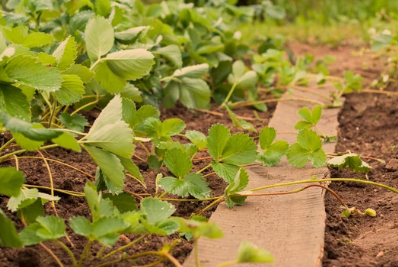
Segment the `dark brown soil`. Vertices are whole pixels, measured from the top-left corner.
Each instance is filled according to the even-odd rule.
[[[368,208],[376,210],[378,216],[374,218],[358,215],[348,218],[341,216],[342,209],[340,204],[330,194],[326,194],[325,202],[327,216],[325,238],[325,252],[323,260],[323,267],[374,267],[398,267],[398,195],[386,190],[376,187],[351,183],[333,183],[329,187],[338,193],[349,207],[355,207],[362,211]],[[361,155],[385,160],[387,165],[374,161],[367,160],[372,167],[372,171],[368,174],[368,180],[398,188],[398,152],[396,148],[398,140],[398,98],[366,93],[347,95],[344,106],[339,116],[339,141],[336,147],[336,152],[350,151]],[[365,77],[367,82],[377,78],[383,68],[380,62],[373,62],[368,53],[361,56],[353,56],[359,52],[350,48],[330,49],[323,47],[311,47],[300,44],[294,44],[291,49],[297,53],[314,53],[319,57],[325,55],[335,55],[337,60],[331,67],[331,74],[340,76],[343,70],[350,70]],[[346,170],[331,170],[331,176],[335,178],[341,178],[364,177],[364,175],[354,174]],[[392,85],[387,90],[398,91],[397,85]]]
[[[175,117],[183,119],[186,123],[186,130],[197,130],[206,134],[211,125],[218,123],[222,123],[232,128],[231,122],[226,112],[218,110],[216,105],[211,109],[225,115],[219,116],[197,111],[191,111],[179,105],[175,108],[161,111],[163,119]],[[0,267],[11,266],[39,266],[43,267],[52,266],[58,266],[55,262],[43,248],[38,245],[22,249],[8,249],[0,248]],[[84,185],[91,178],[72,169],[49,161],[54,183],[54,188],[82,192]],[[19,160],[19,169],[24,172],[28,184],[45,186],[50,187],[49,176],[46,167],[41,159],[24,159],[23,156],[39,156],[37,152],[24,153]],[[77,153],[58,148],[43,152],[45,157],[59,160],[94,176],[96,165],[85,152]],[[62,198],[56,205],[57,213],[66,220],[74,216],[85,216],[90,218],[90,212],[84,198],[55,193]],[[160,172],[167,176],[167,168],[161,168],[159,172],[148,168],[147,163],[133,158],[133,159],[141,171],[148,189],[143,188],[139,183],[127,178],[124,189],[137,194],[155,194],[155,177]],[[129,255],[159,249],[165,244],[169,243],[180,237],[176,234],[170,237],[150,236],[125,252]],[[192,213],[197,212],[207,206],[211,202],[173,202],[177,209],[174,215],[188,218]],[[192,249],[192,243],[181,237],[181,241],[173,250],[172,255],[182,263]],[[213,175],[207,177],[213,196],[218,196],[223,194],[226,184],[223,180]],[[50,242],[44,244],[57,255],[65,266],[73,266],[69,256],[57,244]],[[87,241],[68,229],[68,234],[74,246],[73,251],[76,257],[79,257]],[[269,106],[269,111],[259,113],[261,121],[252,121],[257,131],[267,125],[275,106],[274,104]],[[0,196],[0,207],[15,223],[18,230],[22,229],[23,225],[16,215],[9,212],[6,207],[8,200],[5,196]],[[236,115],[254,118],[253,110],[249,108],[235,109]],[[153,257],[144,257],[134,262],[138,265],[150,264],[157,260]],[[209,164],[210,160],[194,161],[194,170],[197,171]],[[134,155],[146,159],[147,155],[144,149],[138,146]],[[99,115],[99,111],[92,111],[85,114],[88,119],[93,120]],[[101,247],[99,244],[94,244],[91,250],[92,255],[96,255]],[[15,160],[10,160],[0,164],[0,166],[15,166]],[[45,209],[45,214],[50,215],[55,213],[47,203]],[[202,215],[209,217],[215,208],[207,210]],[[130,261],[111,266],[132,266]],[[121,239],[117,244],[116,248],[126,244],[126,241]],[[156,266],[175,266],[166,261]],[[85,266],[97,266],[98,262],[84,263]],[[209,156],[201,152],[195,158]],[[181,137],[176,137],[176,141],[187,142]],[[127,235],[131,241],[139,236]],[[5,136],[4,143],[11,137]],[[237,132],[237,128],[233,128],[231,132]],[[109,260],[121,257],[117,255]],[[251,132],[252,136],[257,134]],[[68,243],[65,239],[61,241]]]

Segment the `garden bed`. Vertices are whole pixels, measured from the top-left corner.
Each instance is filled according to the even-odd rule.
[[[214,105],[212,110],[225,116],[214,115],[203,112],[190,110],[181,106],[171,109],[161,111],[162,120],[169,118],[180,118],[186,122],[186,130],[197,130],[206,134],[212,125],[219,123],[232,127],[231,121],[227,113],[223,110],[217,110],[218,105]],[[36,246],[20,249],[0,248],[0,267],[29,266],[56,266],[56,262],[37,244]],[[85,184],[90,178],[68,167],[49,162],[53,176],[54,188],[82,192]],[[81,154],[58,148],[45,151],[44,157],[61,161],[95,176],[96,165],[84,150]],[[27,184],[45,186],[50,186],[48,174],[46,167],[41,159],[20,159],[18,168],[26,174]],[[55,193],[62,198],[56,205],[57,213],[64,219],[76,216],[83,216],[90,217],[90,210],[84,198]],[[149,168],[147,163],[134,158],[134,161],[140,169],[144,178],[147,188],[146,190],[138,183],[131,179],[126,179],[125,189],[136,194],[155,194],[155,178],[159,172]],[[164,244],[169,243],[178,238],[178,233],[171,236],[151,236],[125,252],[132,254],[152,250],[160,249]],[[211,202],[206,201],[202,202],[172,202],[176,207],[175,216],[180,216],[185,218],[207,206]],[[176,246],[172,253],[182,264],[192,249],[192,243],[181,237],[181,243]],[[206,178],[212,191],[212,196],[222,195],[228,183],[214,175]],[[74,246],[76,255],[80,255],[87,241],[84,237],[74,234],[69,228],[68,233]],[[45,244],[57,255],[66,266],[71,266],[70,258],[60,246],[52,242]],[[261,120],[252,122],[256,129],[260,130],[267,125],[275,105],[270,104],[268,112],[258,113]],[[9,212],[6,206],[8,198],[0,196],[0,206],[14,222],[19,230],[24,227],[16,215]],[[236,110],[237,116],[254,117],[252,108],[241,108]],[[210,159],[201,161],[194,161],[194,171],[198,171],[210,163]],[[134,154],[146,160],[147,154],[143,147],[137,146]],[[155,259],[150,256],[139,259],[136,263],[142,265],[152,263]],[[93,120],[98,116],[99,112],[93,111],[83,115]],[[45,204],[46,215],[54,214],[50,204]],[[1,167],[10,166],[15,166],[15,160],[1,163]],[[201,215],[209,218],[216,207],[215,206]],[[92,252],[99,251],[101,247],[99,243],[92,246]],[[169,176],[167,168],[163,167],[160,171],[165,176]],[[121,238],[115,247],[117,248],[126,244]],[[175,266],[171,263],[166,261],[157,266]],[[36,153],[31,152],[20,156],[40,156]],[[117,264],[117,266],[132,266],[127,262]],[[240,130],[232,128],[230,132],[236,133]],[[187,139],[177,137],[177,140],[182,142]],[[132,240],[138,236],[126,235]],[[8,141],[9,136],[5,136],[4,142]],[[197,158],[203,157],[199,151]],[[166,197],[176,198],[171,195]]]

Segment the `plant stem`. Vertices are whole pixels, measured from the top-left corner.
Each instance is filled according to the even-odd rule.
[[[149,157],[151,154],[148,149],[147,149],[143,143],[139,142],[139,143],[146,152]]]
[[[95,267],[103,267],[109,265],[114,265],[118,263],[123,261],[124,260],[134,259],[145,256],[152,255],[160,256],[161,254],[159,252],[155,251],[149,251],[145,252],[130,256],[126,257],[122,257],[116,260],[101,264]]]
[[[54,187],[52,173],[49,165],[46,159],[40,151],[37,151],[43,160],[48,172],[50,181],[50,185],[51,191],[50,189],[51,195],[53,198],[54,196]],[[53,199],[52,201],[51,201],[54,212],[56,215],[57,217],[58,215],[58,214],[55,207],[55,203]]]
[[[42,243],[39,243],[39,245],[43,247],[54,259],[59,266],[62,267],[64,266],[58,257],[46,246]]]
[[[210,172],[212,173],[209,173],[205,175],[201,176],[204,178],[209,177],[207,176],[211,176],[217,173],[213,172]]]
[[[104,260],[115,254],[120,252],[132,246],[142,240],[146,237],[148,236],[146,235],[144,235],[136,239],[130,243],[117,249],[118,250],[115,250],[109,253],[100,259],[103,260]]]
[[[5,155],[1,157],[0,158],[0,162],[2,162],[2,161],[15,155],[16,155],[26,152],[26,150],[24,149],[16,151],[15,151],[11,153]],[[57,144],[51,144],[53,145],[44,146],[39,149],[39,150],[43,150],[51,148],[54,148],[60,146]]]
[[[7,142],[1,147],[0,148],[0,153],[2,151],[16,139],[13,138],[11,139]]]
[[[228,266],[239,263],[238,260],[234,260],[226,262],[225,262],[218,265],[215,267],[223,267]]]
[[[204,171],[210,167],[211,167],[211,164],[208,165],[196,173],[198,174],[202,173]]]
[[[290,98],[274,99],[270,99],[258,101],[237,102],[232,105],[235,107],[240,107],[249,106],[266,103],[276,102],[295,101],[302,101],[309,102],[315,104],[317,104],[323,107],[325,106],[325,103],[316,100],[304,98],[300,98],[296,97],[298,98]]]
[[[326,138],[328,136],[324,134],[320,128],[316,125],[315,126],[316,130],[317,130],[321,133],[322,137]]]
[[[275,184],[256,188],[247,190],[244,191],[256,191],[273,188],[277,187],[293,185],[297,184],[314,183],[321,183],[330,181],[333,182],[339,181],[342,182],[354,182],[372,185],[384,188],[388,190],[398,194],[398,190],[388,186],[381,184],[369,181],[362,180],[349,178],[329,178],[327,179],[323,179],[305,180],[286,183]]]
[[[211,155],[210,157],[209,155],[208,157],[196,158],[195,158],[191,161],[198,161],[212,159]]]
[[[105,251],[107,247],[106,247],[104,244],[98,253],[96,257],[98,260],[102,255],[104,251]]]
[[[178,262],[179,261],[175,258],[170,254],[166,252],[163,252],[162,255],[163,255],[169,259],[176,267],[182,267],[182,265]]]
[[[199,215],[201,214],[212,207],[216,205],[224,200],[224,196],[220,196],[220,197],[209,205],[198,212],[192,215]]]
[[[84,259],[87,253],[89,253],[89,250],[91,247],[92,240],[89,240],[86,245],[81,255],[79,260],[78,267],[81,267]]]
[[[88,133],[84,133],[72,130],[61,128],[63,129],[57,129],[60,131],[68,132],[73,133],[79,135],[86,136],[87,134]]]
[[[57,102],[55,101],[52,108],[48,123],[48,128],[51,128],[51,126],[53,123],[53,119],[55,115],[57,106]]]
[[[19,161],[17,156],[15,154],[14,156],[16,168],[17,171],[19,171]]]
[[[139,183],[146,189],[147,189],[147,187],[144,182],[139,179],[136,177],[130,174],[126,173],[126,177],[127,176],[135,180]]]
[[[85,108],[97,103],[99,101],[98,97],[96,100],[88,103],[80,107],[74,111],[70,114],[72,116],[78,112],[84,109]]]
[[[73,266],[77,266],[77,262],[75,257],[71,250],[62,242],[58,240],[56,240],[56,244],[57,243],[68,253],[72,260],[73,264]]]
[[[198,199],[179,199],[165,198],[161,198],[162,200],[167,201],[184,202],[199,202],[208,201],[217,200],[221,197],[212,197],[214,198]]]
[[[229,100],[233,93],[237,85],[236,81],[232,86],[232,87],[227,96],[223,102],[220,106],[219,109],[223,108]]]

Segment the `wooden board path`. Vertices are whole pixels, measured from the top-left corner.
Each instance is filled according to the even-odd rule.
[[[324,192],[318,188],[311,188],[299,193],[289,195],[266,197],[249,197],[244,206],[239,206],[229,209],[223,204],[219,205],[209,220],[218,224],[224,232],[224,237],[218,240],[200,239],[198,251],[201,265],[208,267],[214,267],[221,263],[236,259],[238,248],[242,241],[247,240],[271,252],[275,258],[275,262],[271,264],[237,264],[232,266],[299,267],[318,267],[322,265],[325,223]],[[249,180],[248,189],[273,184],[308,179],[312,177],[323,178],[329,175],[327,167],[314,168],[308,164],[305,168],[298,169],[288,165],[285,157],[278,167],[267,167],[257,166],[248,168]],[[277,132],[295,131],[294,126],[301,119],[297,113],[299,109],[306,106],[311,108],[317,105],[302,101],[279,102],[269,125],[275,128]],[[324,109],[321,121],[318,123],[318,127],[327,135],[336,135],[338,124],[337,118],[339,109]],[[309,93],[295,91],[293,95],[286,93],[285,98],[302,97],[323,101],[324,99]],[[303,187],[303,185],[295,185],[293,186],[276,188],[261,192],[277,192],[293,190]],[[277,134],[277,138],[292,143],[296,142],[296,134]],[[193,253],[185,260],[184,267],[196,267]],[[334,152],[335,144],[331,143],[323,145],[325,152]],[[317,92],[328,95],[330,89],[317,89]]]

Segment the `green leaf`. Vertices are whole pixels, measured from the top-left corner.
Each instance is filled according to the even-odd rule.
[[[322,142],[320,138],[317,133],[312,130],[308,129],[304,129],[299,132],[297,139],[298,143],[292,144],[289,148],[287,152],[287,156],[288,160],[293,166],[298,167],[304,167],[310,159],[312,163],[315,167],[320,167],[326,164],[326,155],[322,148]]]
[[[255,71],[249,71],[245,73],[245,68],[246,68],[243,62],[239,60],[239,61],[234,62],[233,66],[232,67],[232,74],[230,74],[229,79],[230,83],[236,83],[238,87],[246,89],[247,88],[255,86],[255,85],[257,81],[257,75]]]
[[[110,22],[104,18],[99,16],[92,18],[88,21],[85,31],[85,38],[87,50],[88,55],[91,61],[94,62],[101,58],[101,56],[106,54],[110,51],[113,46],[114,40],[114,31],[112,26]]]
[[[224,163],[212,162],[211,164],[213,169],[219,177],[223,178],[226,182],[231,183],[233,182],[236,175],[240,168],[237,166]]]
[[[76,43],[74,39],[74,37],[69,36],[66,40],[62,42],[52,54],[56,59],[58,63],[57,68],[60,70],[66,70],[70,68],[75,62],[75,60],[77,56],[77,52]]]
[[[43,204],[41,199],[37,199],[34,203],[26,207],[19,210],[18,212],[19,217],[22,217],[21,214],[23,215],[23,218],[25,222],[29,225],[35,222],[36,222],[36,220],[39,216],[43,216],[44,212]]]
[[[208,186],[208,184],[204,178],[200,175],[195,173],[190,173],[181,180],[176,178],[170,177],[165,177],[159,181],[159,186],[165,190],[165,191],[179,196],[184,197],[191,195],[198,199],[202,199],[210,197],[211,190]]]
[[[208,184],[205,178],[204,178],[199,174],[193,173],[189,173],[191,174],[186,175],[183,180],[186,184],[186,186],[190,195],[194,196],[195,198],[200,199],[209,198],[211,193],[211,189],[208,186]]]
[[[183,68],[174,72],[173,76],[178,77],[196,78],[200,78],[208,72],[209,66],[208,64],[199,64],[201,65],[197,65],[186,67]]]
[[[27,36],[28,34],[28,27],[24,26],[20,26],[13,28],[5,27],[1,27],[1,30],[4,36],[7,40],[8,41],[15,44],[22,44]]]
[[[119,238],[121,236],[117,233],[128,227],[128,225],[127,225],[122,218],[108,217],[110,218],[102,218],[97,221],[93,223],[92,235],[95,240],[97,240],[104,245],[108,247],[112,247],[116,242]]]
[[[2,84],[0,91],[0,110],[12,117],[14,117],[26,121],[30,121],[31,115],[30,105],[24,93],[20,89],[13,86],[12,85]]]
[[[75,138],[71,135],[70,134],[65,132],[59,136],[53,139],[52,138],[52,142],[64,148],[73,150],[77,152],[81,152],[81,148],[79,144]]]
[[[243,241],[240,246],[238,252],[238,259],[237,259],[239,263],[270,263],[274,262],[274,259],[271,253],[261,248],[259,248],[253,244],[247,241]]]
[[[60,89],[54,92],[54,94],[58,102],[62,105],[70,105],[77,102],[82,99],[82,98],[85,93],[84,86],[82,81],[79,76],[75,75],[66,74],[62,74],[62,77],[63,81]]]
[[[185,129],[185,123],[181,119],[173,118],[171,119],[167,119],[162,122],[162,126],[161,133],[162,136],[174,136],[178,134]]]
[[[140,90],[132,84],[127,84],[124,88],[120,93],[121,97],[131,100],[135,102],[142,102],[142,99]]]
[[[52,67],[48,67],[40,63],[38,63],[36,58],[30,56],[20,55],[12,58],[5,66],[4,71],[8,76],[11,82],[20,83],[32,87],[36,89],[45,91],[54,92],[60,88],[62,81],[61,75],[57,69]]]
[[[161,200],[155,198],[147,197],[142,200],[140,205],[141,207],[141,211],[145,213],[147,218],[148,223],[152,224],[156,224],[161,222],[169,218],[175,211],[175,207],[171,204],[165,201],[161,201]]]
[[[119,32],[115,32],[115,39],[116,39],[122,43],[130,44],[135,42],[140,35],[141,34],[145,31],[149,29],[149,26],[139,26],[137,27],[131,28],[124,31]]]
[[[80,235],[88,237],[91,234],[92,230],[92,226],[91,222],[85,217],[79,216],[77,217],[76,217],[69,219],[70,223],[70,226],[75,233]]]
[[[88,152],[95,162],[101,169],[107,177],[113,184],[118,191],[123,190],[124,180],[125,176],[123,172],[124,168],[119,159],[116,155],[110,153],[104,150],[88,146],[84,146],[85,150]]]
[[[192,233],[195,238],[196,239],[202,237],[210,238],[211,239],[215,239],[222,238],[224,235],[221,229],[213,222],[204,222],[196,220],[183,220],[179,231],[181,232]]]
[[[23,46],[31,48],[36,47],[40,47],[51,43],[54,39],[54,38],[52,35],[41,32],[33,32],[26,37],[22,44]]]
[[[276,141],[276,142],[270,145],[266,150],[266,151],[260,153],[258,157],[258,159],[263,165],[264,166],[274,166],[278,164],[283,156],[287,154],[286,153],[289,147],[289,144],[285,141]]]
[[[85,197],[88,204],[90,208],[93,220],[94,221],[98,220],[100,217],[100,198],[98,195],[96,187],[93,183],[89,182],[87,182],[84,188]]]
[[[1,168],[0,171],[0,194],[4,194],[4,195],[16,197],[20,194],[24,180],[24,176],[22,172],[18,171],[14,168],[10,167],[5,167],[7,168]]]
[[[21,248],[23,245],[23,243],[19,236],[13,223],[9,218],[7,218],[3,211],[0,208],[0,229],[2,229],[0,232],[0,247],[4,247]]]
[[[228,141],[222,153],[222,161],[230,164],[237,165],[244,165],[252,163],[255,161],[257,154],[257,147],[253,139],[246,134],[239,133],[232,136]]]
[[[15,197],[11,197],[8,202],[7,207],[7,208],[13,212],[15,212],[18,210],[28,206],[34,203],[37,199],[39,197],[37,189],[33,188],[34,189],[23,189],[21,190],[19,195]]]
[[[276,132],[274,128],[266,126],[261,131],[259,137],[260,145],[261,149],[265,150],[266,149],[271,145],[274,140],[276,136]]]
[[[169,45],[164,47],[163,47],[156,50],[156,53],[162,56],[163,56],[169,60],[173,63],[175,67],[180,68],[182,67],[182,59],[181,52],[178,46],[176,45]]]
[[[126,158],[130,158],[134,151],[134,146],[132,142],[133,136],[132,130],[130,129],[128,124],[122,120],[122,98],[117,94],[109,103],[94,123],[87,136],[85,136],[82,143],[100,147],[119,156]]]
[[[177,100],[180,99],[182,104],[189,108],[207,108],[209,104],[210,100],[211,92],[206,82],[200,79],[191,78],[185,77],[181,77],[179,82],[173,81],[170,82],[165,89],[165,98],[163,103],[166,108],[170,108],[174,106]]]
[[[33,223],[24,228],[19,234],[20,238],[23,242],[24,246],[36,245],[46,240],[37,235],[37,231],[43,228],[41,226],[39,223]]]
[[[190,131],[186,131],[185,135],[194,145],[198,147],[199,150],[205,149],[207,145],[207,141],[206,137],[203,133],[193,130],[188,130]]]
[[[317,106],[313,108],[312,112],[310,111],[308,107],[304,107],[299,110],[298,113],[305,121],[301,121],[299,122],[295,125],[295,129],[299,130],[307,128],[310,128],[316,125],[319,121],[321,117],[322,113],[322,108],[321,106]]]
[[[156,170],[159,170],[162,165],[163,161],[159,160],[156,156],[152,155],[151,155],[149,156],[148,156],[147,160],[149,168]]]
[[[96,0],[95,3],[95,8],[96,14],[105,17],[107,17],[111,10],[111,4],[110,0]]]
[[[40,148],[44,143],[44,141],[35,141],[26,137],[22,134],[17,132],[11,132],[17,144],[22,148],[28,151],[34,151],[40,149]]]
[[[66,74],[77,75],[81,79],[83,83],[88,83],[94,76],[94,72],[93,72],[88,68],[84,66],[80,65],[76,65],[74,63],[71,67],[63,71],[62,70],[62,74]],[[67,65],[67,58],[65,58],[65,61],[61,61],[62,63],[62,65]]]
[[[167,167],[176,177],[180,178],[185,176],[192,168],[192,163],[191,158],[187,155],[185,151],[178,149],[172,149],[167,151],[164,158],[164,162]]]
[[[230,183],[230,185],[225,189],[226,193],[231,194],[241,191],[247,187],[249,180],[249,176],[245,168],[240,168],[234,178],[234,181]]]
[[[141,124],[147,119],[152,117],[155,118],[159,118],[160,114],[158,110],[152,106],[148,105],[142,105],[137,111],[134,116],[133,122],[131,126],[134,128],[135,127]]]
[[[61,122],[61,123],[65,125],[67,129],[79,132],[84,132],[84,128],[89,124],[87,120],[81,115],[79,114],[75,114],[72,116],[68,113],[66,112],[64,112],[60,114],[59,119]]]
[[[335,157],[329,160],[327,163],[332,166],[341,169],[345,168],[348,166],[352,172],[357,172],[367,173],[371,170],[371,166],[361,159],[359,155],[353,153],[349,153],[344,155]]]
[[[107,194],[103,194],[103,198],[106,198],[112,201],[113,205],[122,213],[128,212],[131,211],[135,211],[138,209],[135,197],[127,193],[122,193],[117,195],[113,195],[108,193]]]
[[[35,220],[40,224],[41,228],[42,229],[38,229],[36,233],[38,236],[44,240],[54,240],[65,236],[66,227],[63,219],[59,217],[55,216],[47,216],[45,217],[39,217]]]
[[[143,178],[141,173],[139,169],[135,164],[130,158],[126,158],[118,157],[120,160],[125,169],[133,176],[138,179],[144,182],[144,178]]]
[[[213,158],[213,159],[217,161],[222,154],[225,147],[228,141],[231,136],[229,129],[225,126],[221,124],[216,124],[211,127],[209,131],[209,135],[207,138],[207,142],[208,152]]]
[[[45,141],[53,139],[62,134],[62,132],[57,130],[51,129],[45,129],[43,125],[36,123],[32,124],[16,118],[13,118],[5,114],[0,113],[2,122],[5,128],[6,128],[12,132],[22,133],[27,138],[38,141]]]
[[[102,59],[100,63],[95,65],[93,69],[95,72],[95,78],[108,92],[115,93],[122,91],[126,84],[126,80],[135,80],[141,78],[149,73],[154,63],[154,56],[149,52],[144,49],[135,49],[131,50],[124,50],[108,54],[106,58]]]

